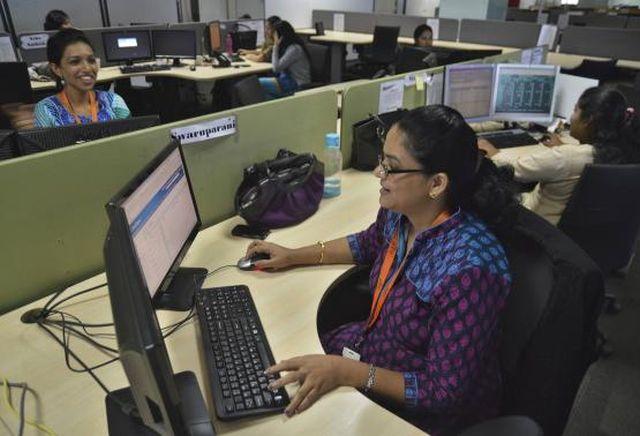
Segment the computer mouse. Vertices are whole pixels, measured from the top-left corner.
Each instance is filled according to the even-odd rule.
[[[192,65],[189,67],[190,71],[196,71],[196,65]]]
[[[247,271],[255,269],[255,261],[270,259],[270,255],[267,253],[261,252],[257,252],[252,255],[248,257],[243,257],[237,261],[237,267],[242,270],[247,270]]]

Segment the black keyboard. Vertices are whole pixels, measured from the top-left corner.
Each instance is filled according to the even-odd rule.
[[[513,129],[509,130],[490,132],[478,134],[478,137],[485,139],[488,141],[498,149],[516,147],[521,146],[534,145],[539,143],[539,141],[525,131],[520,129]]]
[[[221,420],[253,416],[283,411],[289,402],[289,398],[284,388],[272,393],[266,386],[279,376],[265,375],[264,370],[275,363],[271,350],[265,335],[249,289],[243,285],[234,286],[202,289],[196,293],[196,304],[211,390],[217,415]]]
[[[121,66],[120,69],[121,73],[125,74],[126,73],[138,73],[158,71],[165,71],[171,69],[171,65],[165,64],[140,64],[142,65]]]

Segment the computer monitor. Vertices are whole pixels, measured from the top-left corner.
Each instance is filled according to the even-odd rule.
[[[447,66],[445,71],[444,104],[453,108],[460,112],[468,122],[476,122],[485,121],[491,119],[493,78],[496,67],[492,64],[455,64]]]
[[[238,20],[236,24],[236,31],[256,31],[256,45],[259,46],[263,44],[265,39],[265,19],[254,19],[252,20]]]
[[[173,66],[181,66],[180,59],[196,59],[196,33],[192,30],[176,30],[170,29],[168,30],[152,30],[153,53],[156,58],[173,58]]]
[[[241,49],[253,50],[256,48],[257,40],[257,32],[252,30],[250,31],[241,31],[231,32],[230,34],[232,38],[233,51],[237,52]]]
[[[569,120],[574,110],[575,106],[583,92],[590,88],[599,86],[599,80],[560,73],[557,78],[556,95],[555,107],[554,112],[556,116]]]
[[[173,142],[160,152],[152,162],[106,204],[109,226],[103,250],[107,280],[120,359],[131,387],[109,394],[106,399],[109,430],[124,427],[123,422],[132,421],[122,410],[122,403],[130,407],[132,400],[145,426],[160,434],[200,434],[213,436],[214,432],[205,403],[194,374],[189,372],[174,375],[163,337],[152,303],[152,295],[160,290],[165,282],[176,280],[171,272],[179,264],[200,226],[200,222],[184,159],[177,143]]]
[[[124,62],[130,66],[134,61],[147,60],[152,59],[152,50],[150,32],[147,30],[128,30],[126,31],[110,31],[102,33],[102,38],[106,61],[115,63],[120,62]]]
[[[30,79],[26,63],[22,62],[0,62],[0,90],[0,104],[13,103],[33,103],[33,94],[30,82]]]
[[[548,123],[552,122],[555,100],[555,90],[558,72],[558,67],[553,65],[498,64],[497,68],[493,94],[493,118],[497,120]]]
[[[221,30],[219,21],[213,21],[208,24],[207,28],[209,47],[209,54],[212,56],[217,52],[223,51],[222,42]]]
[[[119,120],[79,125],[21,130],[16,132],[16,142],[21,155],[26,155],[86,142],[150,127],[160,124],[160,118],[156,115],[151,115]]]
[[[0,130],[0,160],[4,160],[13,158],[19,156],[15,143],[14,138],[14,130]]]

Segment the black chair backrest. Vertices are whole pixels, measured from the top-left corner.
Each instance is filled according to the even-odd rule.
[[[319,44],[307,43],[306,46],[310,56],[311,77],[311,81],[318,83],[329,83],[329,55],[328,57],[329,47],[324,45]]]
[[[414,71],[427,68],[427,66],[423,60],[429,55],[429,51],[419,47],[415,47],[407,46],[408,47],[403,47],[398,56],[395,63],[395,73],[398,74]]]
[[[616,59],[606,60],[596,60],[584,59],[580,65],[574,69],[570,70],[570,74],[590,78],[597,79],[601,81],[609,80],[615,77],[617,72],[616,67],[617,61]]]
[[[257,76],[255,75],[251,75],[233,84],[231,94],[231,107],[239,107],[258,103],[266,101],[266,96]]]
[[[520,208],[512,234],[501,239],[506,251],[512,275],[512,288],[503,313],[503,336],[500,351],[504,385],[503,405],[501,415],[523,415],[531,417],[542,426],[545,435],[561,435],[564,428],[576,394],[587,368],[597,357],[597,319],[600,313],[604,296],[604,287],[601,273],[591,259],[570,239],[547,221],[530,211]]]
[[[400,32],[400,27],[384,26],[375,26],[374,31],[373,39],[372,50],[378,52],[390,52],[395,53],[398,44],[397,40]]]
[[[640,164],[620,165],[595,164],[586,166],[557,226],[584,249],[605,273],[625,267],[631,258],[640,227],[640,189]]]

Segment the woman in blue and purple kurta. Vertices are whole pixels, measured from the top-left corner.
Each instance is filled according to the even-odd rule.
[[[380,180],[380,210],[375,223],[362,232],[336,240],[298,249],[289,249],[267,242],[253,242],[247,252],[268,252],[271,258],[257,264],[264,269],[314,263],[355,263],[372,265],[370,284],[375,299],[369,321],[347,323],[321,337],[328,355],[304,356],[286,360],[270,368],[271,372],[288,371],[273,387],[299,381],[301,386],[285,412],[290,415],[307,409],[323,394],[338,386],[348,385],[360,388],[405,419],[431,434],[450,434],[479,421],[496,416],[500,406],[501,380],[498,356],[500,333],[500,316],[510,289],[511,279],[504,250],[493,232],[507,231],[508,213],[517,204],[501,172],[478,151],[475,135],[459,113],[445,106],[429,106],[411,111],[390,130],[384,143],[384,153],[375,173]]]

